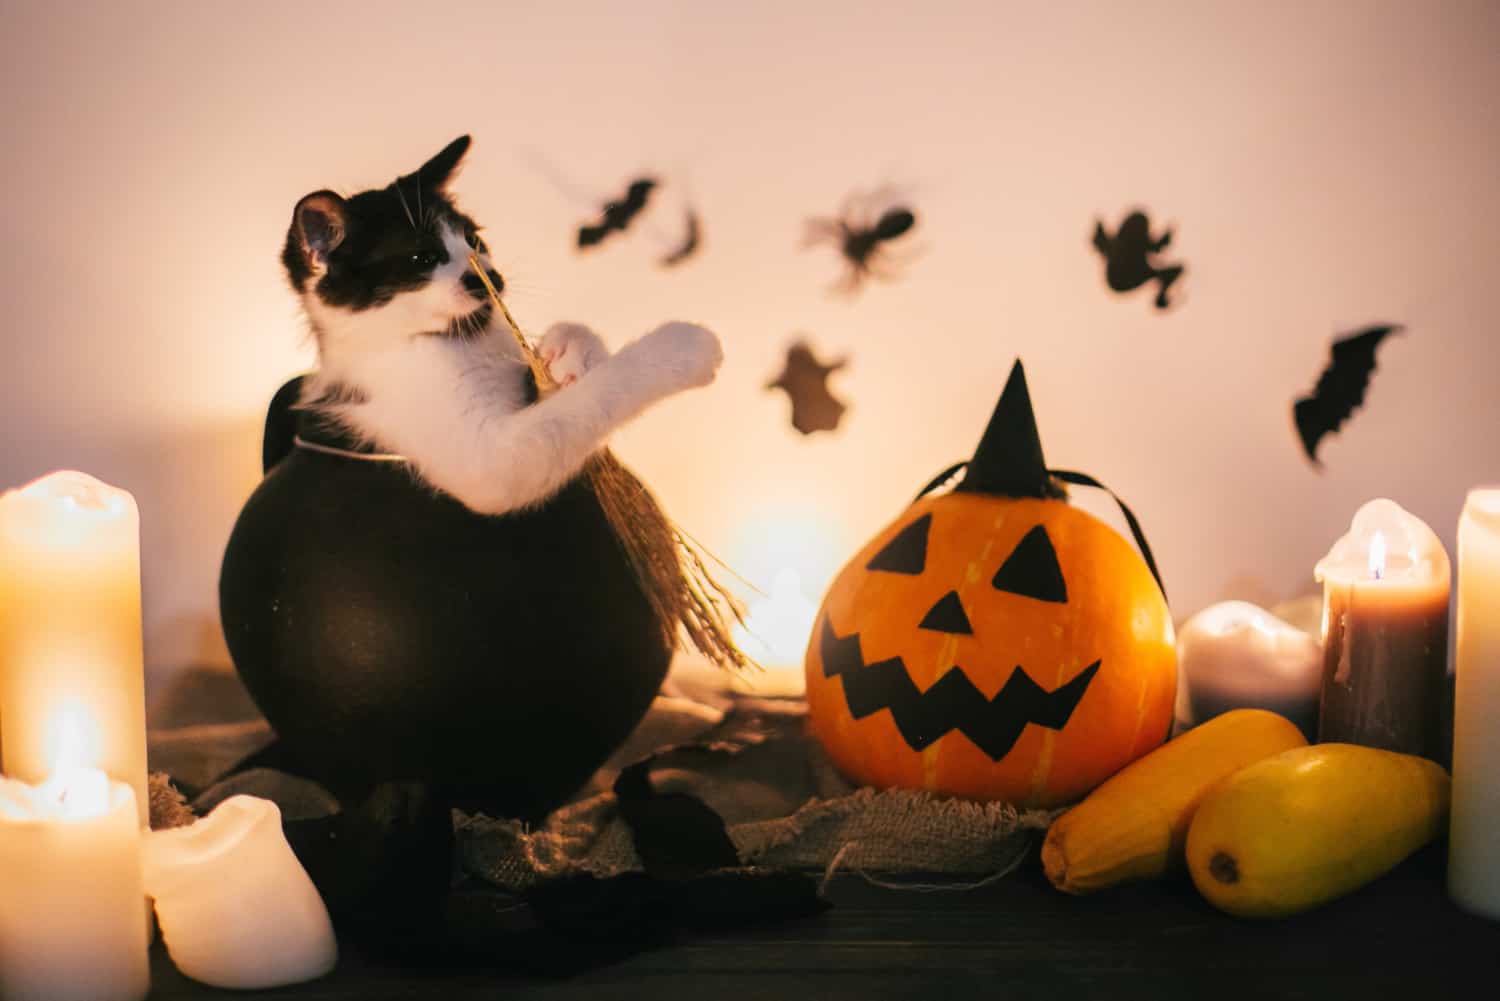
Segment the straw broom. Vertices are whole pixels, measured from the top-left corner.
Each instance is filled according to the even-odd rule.
[[[583,473],[627,556],[652,607],[666,643],[675,650],[680,629],[696,650],[720,667],[743,669],[754,663],[737,647],[731,636],[732,622],[744,623],[742,604],[716,582],[689,536],[670,521],[644,484],[624,467],[607,447],[591,456]],[[538,353],[516,323],[476,254],[469,255],[468,264],[485,286],[491,301],[506,322],[534,376],[540,394],[545,394],[557,388]]]

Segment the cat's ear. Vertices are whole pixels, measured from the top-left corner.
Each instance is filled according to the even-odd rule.
[[[437,154],[420,167],[414,178],[420,186],[425,185],[437,190],[442,190],[456,172],[471,142],[470,136],[463,135],[453,141]]]
[[[293,230],[304,256],[310,265],[325,267],[332,251],[340,245],[345,235],[345,204],[343,199],[334,192],[324,190],[307,195],[299,201],[294,211]]]

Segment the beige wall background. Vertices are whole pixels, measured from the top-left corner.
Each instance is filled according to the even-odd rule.
[[[216,621],[217,564],[236,512],[257,481],[260,422],[272,392],[313,358],[276,259],[294,201],[308,190],[383,185],[465,131],[476,138],[459,190],[505,267],[517,316],[535,330],[564,317],[592,323],[615,344],[673,316],[705,321],[723,336],[729,358],[717,385],[648,414],[616,443],[683,524],[757,582],[794,568],[815,598],[841,562],[937,470],[972,449],[1013,358],[1025,358],[1051,462],[1093,472],[1131,500],[1156,545],[1179,617],[1228,594],[1270,601],[1309,590],[1312,566],[1366,498],[1389,495],[1430,522],[1451,548],[1465,489],[1500,477],[1500,408],[1494,290],[1500,255],[1500,7],[1491,2],[806,4],[551,4],[4,2],[0,47],[1,170],[0,485],[71,465],[132,490],[142,510],[149,663],[155,684],[190,661],[224,662]],[[804,217],[832,211],[851,188],[902,184],[921,216],[907,279],[843,301],[825,294],[838,269],[829,253],[796,250]],[[577,258],[570,237],[588,208],[538,166],[543,161],[580,191],[606,196],[637,170],[658,170],[703,210],[707,238],[702,256],[675,273],[657,269],[649,234]],[[1333,334],[1386,319],[1410,328],[1385,346],[1364,413],[1325,447],[1322,474],[1305,464],[1290,426],[1290,400],[1314,384]],[[1174,251],[1189,264],[1180,309],[1158,316],[1144,294],[1109,294],[1088,239],[1096,214],[1113,222],[1137,203],[1178,227]],[[788,428],[785,398],[761,390],[796,334],[852,362],[833,384],[851,406],[843,433],[803,439]]]

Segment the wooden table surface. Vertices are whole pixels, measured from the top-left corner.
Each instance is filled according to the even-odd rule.
[[[877,888],[852,875],[838,876],[827,887],[832,909],[814,917],[730,933],[692,936],[565,979],[520,976],[500,970],[422,970],[395,966],[346,948],[335,973],[320,981],[255,996],[351,1001],[361,999],[581,998],[702,999],[901,998],[1058,998],[1161,999],[1242,996],[1369,1001],[1373,998],[1500,998],[1500,924],[1469,916],[1447,901],[1440,852],[1432,847],[1361,891],[1317,911],[1277,922],[1251,923],[1223,916],[1204,903],[1185,879],[1129,887],[1086,898],[1070,898],[1051,889],[1035,863],[989,886],[958,892],[912,892]],[[227,997],[182,978],[158,943],[153,958],[154,1000]]]

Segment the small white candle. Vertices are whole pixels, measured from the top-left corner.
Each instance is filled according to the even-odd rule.
[[[174,963],[184,975],[211,986],[240,989],[263,989],[307,981],[328,973],[337,962],[337,944],[324,902],[284,836],[279,808],[268,800],[243,795],[231,797],[190,826],[147,834],[144,857],[146,891],[153,899],[163,940]]]
[[[145,705],[140,588],[139,515],[132,495],[79,472],[58,472],[0,496],[0,762],[6,775],[36,784],[56,772],[65,750],[76,765],[98,768],[132,788],[140,826],[148,825]]]
[[[141,834],[132,790],[96,769],[66,767],[39,787],[0,778],[0,927],[0,996],[10,1001],[138,1001],[149,993],[148,927],[141,867]]]
[[[1252,603],[1231,600],[1210,606],[1189,619],[1178,634],[1179,680],[1176,715],[1180,729],[1194,726],[1235,708],[1258,708],[1277,712],[1296,724],[1310,740],[1316,735],[1322,668],[1322,649],[1318,639]]]
[[[1459,563],[1456,644],[1452,803],[1447,878],[1450,897],[1465,909],[1500,920],[1500,757],[1500,605],[1500,491],[1499,487],[1470,491],[1457,530]]]

